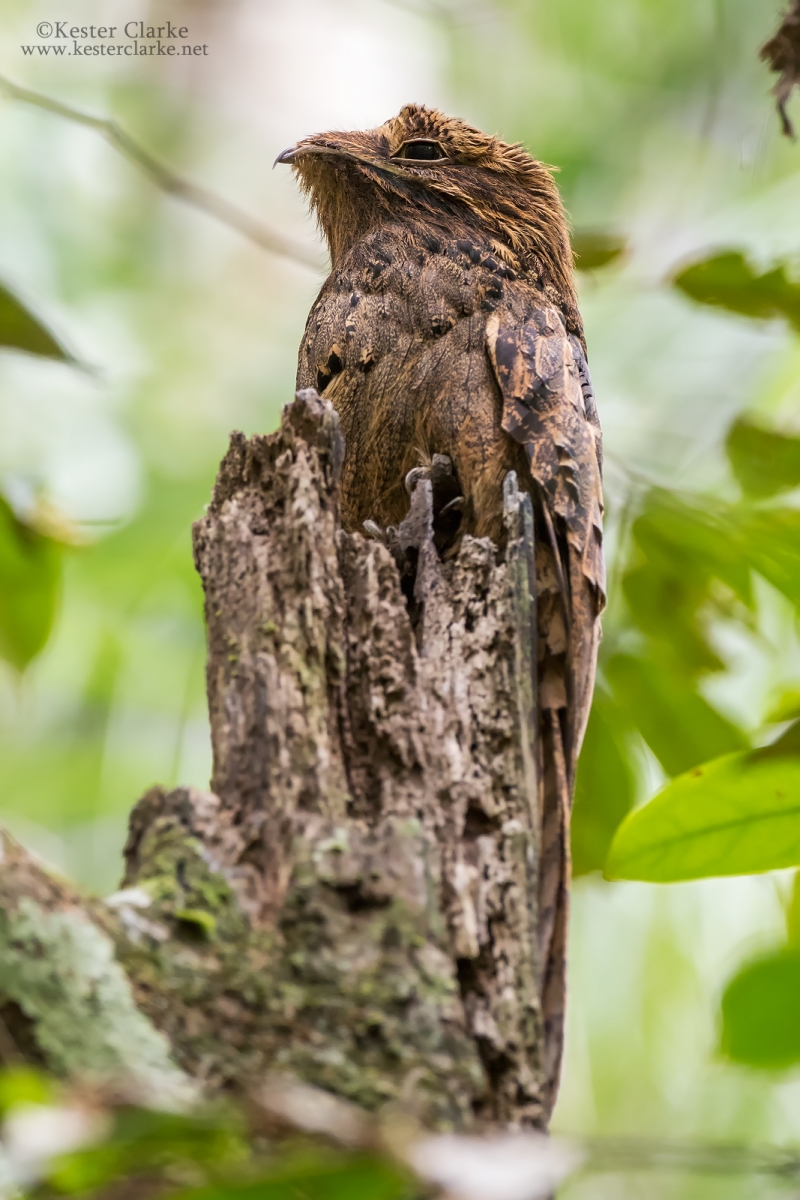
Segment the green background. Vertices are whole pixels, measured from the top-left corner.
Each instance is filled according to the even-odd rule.
[[[96,115],[113,117],[156,156],[324,257],[288,170],[270,171],[275,154],[308,132],[375,125],[412,100],[435,104],[526,146],[554,166],[589,268],[595,232],[624,242],[624,253],[579,277],[591,366],[605,433],[610,594],[597,695],[577,790],[568,1050],[556,1124],[561,1131],[779,1141],[800,1139],[800,1048],[789,1039],[776,1048],[747,1025],[763,994],[774,1025],[800,1023],[791,871],[680,883],[606,882],[599,875],[618,821],[672,778],[709,760],[772,742],[800,712],[800,663],[796,607],[800,600],[800,342],[800,147],[781,137],[758,48],[778,22],[777,5],[760,0],[470,0],[458,4],[367,0],[211,0],[138,4],[108,0],[5,0],[0,18],[0,70],[6,77]],[[0,282],[46,326],[55,342],[20,326],[19,310],[0,292],[0,325],[35,353],[0,353],[0,640],[0,816],[27,846],[97,890],[116,886],[128,808],[151,783],[207,785],[210,763],[203,685],[204,647],[200,590],[191,564],[190,523],[202,512],[230,430],[270,431],[292,393],[297,343],[322,275],[299,262],[266,253],[206,215],[165,195],[94,131],[12,100],[0,100]],[[120,24],[134,18],[185,25],[208,53],[192,60],[58,57],[20,49],[55,44],[36,35],[38,22],[67,18],[72,23]],[[578,1179],[563,1190],[570,1197],[783,1195],[775,1182],[632,1175]],[[647,817],[635,837],[654,840],[665,879],[658,831]],[[685,873],[726,874],[724,862]]]

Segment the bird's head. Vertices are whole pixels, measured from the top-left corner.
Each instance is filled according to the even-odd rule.
[[[334,268],[358,239],[377,225],[391,221],[413,225],[436,225],[439,230],[476,229],[493,238],[498,252],[529,267],[537,263],[565,296],[572,296],[572,262],[567,225],[561,200],[549,169],[518,144],[509,144],[464,122],[420,105],[406,105],[398,115],[376,128],[364,131],[325,133],[307,137],[275,159],[292,166],[315,211],[328,244]]]

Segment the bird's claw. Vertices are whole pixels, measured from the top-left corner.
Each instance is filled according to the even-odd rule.
[[[452,460],[446,455],[434,454],[429,465],[412,468],[405,477],[405,486],[408,493],[412,495],[420,482],[425,479],[429,481],[432,489],[432,501],[434,544],[441,553],[453,544],[461,524],[461,515],[466,507],[466,498],[461,493],[458,479],[453,469]]]
[[[417,484],[424,478],[430,478],[431,472],[430,468],[418,466],[410,470],[405,477],[405,488],[408,494],[412,494]]]
[[[452,488],[456,483],[451,459],[447,455],[434,454],[429,465],[413,467],[405,476],[405,483],[406,491],[410,494],[422,479],[430,479],[435,494],[443,487]]]
[[[363,522],[362,526],[366,533],[371,539],[379,541],[388,546],[392,546],[397,540],[398,532],[395,526],[388,526],[384,529],[379,526],[375,521],[368,519]]]
[[[466,506],[466,499],[460,492],[458,480],[449,457],[437,454],[432,457],[430,465],[413,467],[405,476],[405,487],[411,498],[411,510],[398,529],[395,525],[383,528],[370,518],[362,522],[362,527],[367,537],[386,546],[397,562],[402,574],[412,574],[414,569],[415,555],[425,537],[432,533],[434,546],[441,553],[455,544],[461,522],[461,515]],[[431,485],[426,501],[416,489],[424,479]]]

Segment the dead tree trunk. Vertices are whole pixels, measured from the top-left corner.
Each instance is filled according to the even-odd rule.
[[[38,866],[6,836],[0,870],[0,1046],[68,1074],[124,1073],[162,1096],[165,1088],[245,1086],[268,1070],[286,1071],[373,1109],[392,1101],[410,1105],[429,1127],[463,1127],[478,1122],[545,1126],[549,1115],[541,1014],[536,909],[539,825],[535,750],[533,525],[529,499],[509,476],[504,494],[508,541],[503,557],[488,540],[465,538],[457,556],[441,562],[431,539],[430,484],[418,484],[401,536],[417,570],[404,591],[394,557],[384,545],[341,530],[336,484],[343,450],[336,414],[312,391],[286,407],[280,431],[268,437],[233,436],[207,513],[195,526],[195,556],[206,594],[209,702],[214,755],[212,792],[151,790],[132,811],[122,890],[104,902],[86,900]]]

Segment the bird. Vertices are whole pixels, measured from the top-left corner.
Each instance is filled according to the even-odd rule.
[[[437,517],[449,532],[442,552],[451,553],[467,535],[503,544],[503,480],[513,470],[532,500],[536,538],[537,647],[541,848],[538,901],[541,984],[548,1105],[555,1101],[563,1042],[568,894],[570,877],[569,818],[578,756],[590,710],[605,589],[602,543],[602,440],[576,293],[568,221],[552,170],[523,148],[422,104],[408,104],[395,116],[372,130],[322,133],[304,138],[275,159],[291,166],[327,240],[331,269],[311,309],[299,351],[297,388],[315,388],[338,412],[346,446],[340,486],[343,527],[377,533],[396,527],[409,509],[409,491],[420,476],[444,480]]]

